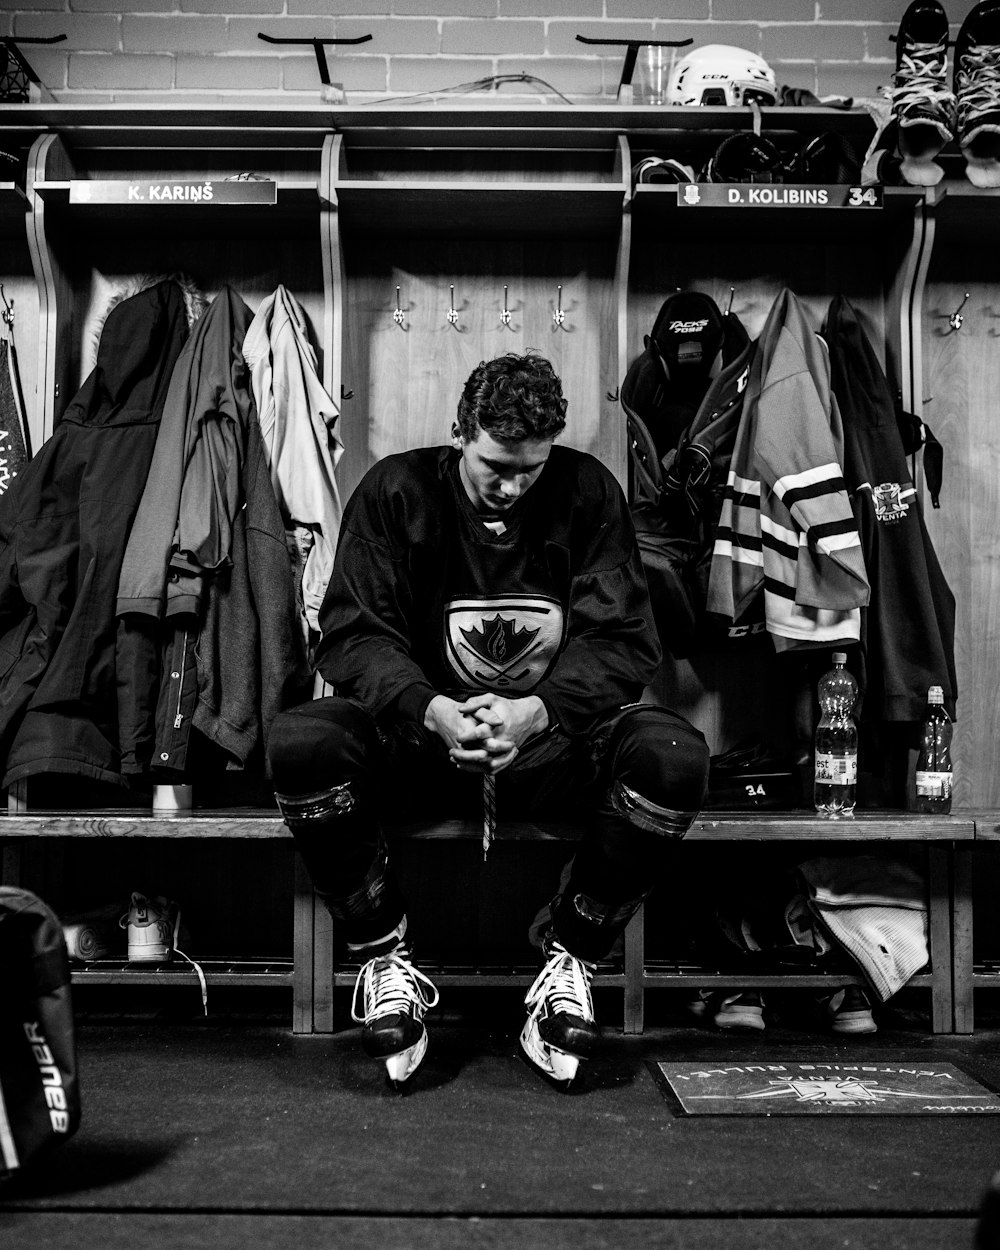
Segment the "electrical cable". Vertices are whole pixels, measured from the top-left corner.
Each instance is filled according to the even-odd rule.
[[[438,90],[422,92],[407,96],[385,97],[381,99],[367,102],[371,104],[397,104],[429,99],[442,95],[472,93],[478,91],[494,89],[505,83],[519,82],[536,84],[541,86],[558,97],[567,104],[574,104],[571,100],[549,83],[534,75],[523,72],[509,74],[493,75],[451,87],[445,87]]]

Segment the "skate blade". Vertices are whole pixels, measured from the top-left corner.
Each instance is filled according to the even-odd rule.
[[[994,122],[985,122],[961,136],[960,149],[966,162],[966,177],[972,185],[982,188],[994,188],[1000,185],[1000,126]]]
[[[551,1046],[542,1040],[529,1021],[525,1026],[520,1036],[520,1044],[523,1052],[531,1064],[543,1075],[563,1088],[568,1088],[577,1075],[580,1061],[579,1057]]]
[[[980,188],[995,188],[1000,186],[1000,161],[989,158],[975,158],[966,151],[966,177],[971,184]]]
[[[919,160],[904,155],[899,171],[901,176],[908,185],[924,187],[930,187],[938,185],[944,177],[944,168],[932,160]]]
[[[428,1045],[428,1035],[425,1028],[419,1039],[407,1049],[385,1057],[385,1064],[388,1078],[397,1088],[407,1082],[415,1073],[424,1059]]]

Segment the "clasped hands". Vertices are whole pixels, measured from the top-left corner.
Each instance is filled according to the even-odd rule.
[[[432,699],[425,714],[424,726],[438,734],[446,744],[451,761],[462,771],[495,774],[510,765],[525,741],[548,728],[548,714],[541,698],[531,695],[513,700],[494,693],[484,693],[460,702],[439,694]]]

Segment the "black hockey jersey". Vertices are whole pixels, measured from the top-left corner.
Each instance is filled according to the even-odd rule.
[[[386,457],[368,472],[346,506],[333,573],[320,616],[323,638],[317,653],[318,668],[339,693],[357,699],[375,715],[394,711],[419,722],[435,693],[460,698],[490,690],[515,698],[533,692],[545,701],[551,720],[570,734],[584,732],[603,711],[637,699],[655,674],[660,656],[631,520],[618,482],[592,455],[556,445],[534,485],[504,516],[505,531],[495,535],[475,513],[458,476],[460,453],[447,447],[421,449]]]
[[[881,366],[851,304],[841,295],[831,305],[822,331],[830,350],[831,382],[842,413],[845,446],[844,479],[851,497],[871,588],[871,600],[861,620],[863,719],[916,723],[922,719],[929,685],[942,685],[948,712],[954,717],[957,688],[954,652],[955,602],[928,535],[898,428],[892,395]]]
[[[665,300],[643,355],[633,363],[622,387],[621,400],[627,419],[634,488],[631,510],[650,593],[654,620],[662,642],[675,656],[685,656],[717,646],[741,645],[764,634],[762,596],[736,621],[725,621],[706,613],[707,588],[717,525],[755,347],[736,315],[721,313],[709,295],[684,291]],[[662,346],[656,345],[657,329]]]

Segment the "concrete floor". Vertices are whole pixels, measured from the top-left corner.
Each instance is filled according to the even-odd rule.
[[[1000,1011],[981,993],[977,1033],[967,1038],[928,1033],[923,995],[882,1013],[876,1036],[833,1039],[789,1003],[764,1035],[727,1035],[692,1024],[672,994],[651,994],[651,1025],[642,1037],[626,1038],[609,1029],[608,1052],[568,1096],[545,1086],[517,1057],[520,1004],[515,993],[478,991],[459,996],[430,1018],[432,1048],[412,1089],[402,1096],[385,1085],[380,1067],[360,1053],[345,994],[339,1003],[344,1030],[328,1037],[292,1037],[281,1007],[269,1014],[214,996],[207,1021],[160,999],[126,1016],[84,1007],[77,1015],[84,1116],[80,1132],[47,1163],[0,1188],[0,1243],[5,1249],[157,1245],[172,1247],[399,1247],[547,1246],[759,1250],[842,1247],[894,1250],[972,1250],[983,1196],[1000,1163],[1000,1123],[988,1117],[684,1117],[661,1095],[649,1061],[682,1059],[719,1066],[785,1061],[954,1064],[991,1088],[1000,1088]]]

